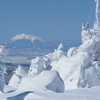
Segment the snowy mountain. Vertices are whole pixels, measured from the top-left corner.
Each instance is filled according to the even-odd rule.
[[[2,44],[8,47],[9,51],[9,53],[7,57],[2,59],[2,62],[7,63],[11,63],[15,64],[16,62],[17,66],[19,64],[27,64],[27,63],[29,64],[32,58],[36,57],[37,56],[42,56],[48,53],[53,51],[53,50],[56,46],[57,45],[48,42],[39,37],[34,36],[30,35],[27,35],[24,33],[20,34],[19,34],[12,38],[10,40],[3,43]]]
[[[55,47],[51,44],[47,42],[41,38],[35,36],[27,35],[23,33],[24,34],[21,34],[17,35],[10,40],[4,43],[4,45],[6,45],[10,50],[8,51],[10,51],[9,55],[21,55],[21,54],[25,56],[25,52],[27,56],[27,52],[29,56],[29,51],[31,53],[32,52],[36,52],[41,54],[45,52],[46,54],[46,51],[52,51],[54,48]]]
[[[35,36],[27,35],[24,33],[17,35],[10,40],[15,41],[23,39],[30,40],[32,42],[36,41],[34,40],[45,41],[43,39]]]

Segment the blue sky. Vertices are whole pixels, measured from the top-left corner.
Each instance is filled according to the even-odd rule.
[[[81,31],[81,24],[82,20],[84,20],[85,24],[90,14],[91,9],[95,0],[0,0],[0,41],[4,41],[9,39],[18,34],[24,33],[41,37],[46,40],[53,41],[67,42],[68,41],[79,41],[80,43]],[[93,12],[92,17],[90,23],[93,24],[94,18],[94,14]]]

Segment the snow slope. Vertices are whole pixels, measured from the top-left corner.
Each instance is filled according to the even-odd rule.
[[[93,88],[91,89],[81,89],[75,90],[65,91],[65,92],[60,94],[54,93],[30,93],[26,96],[25,96],[24,100],[30,100],[28,99],[33,100],[100,100],[100,94],[99,96],[100,88]]]

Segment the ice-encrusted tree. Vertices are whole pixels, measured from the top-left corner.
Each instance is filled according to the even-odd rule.
[[[0,61],[0,91],[4,92],[3,91],[4,86],[5,84],[5,76],[4,76],[6,72],[6,68],[4,64]],[[8,54],[8,50],[5,46],[1,45],[0,46],[0,59]]]
[[[95,47],[93,48],[92,53],[93,57],[93,61],[98,61],[98,66],[100,63],[100,0],[95,0],[96,4],[96,8],[95,15],[96,19],[95,19],[93,28],[91,29],[83,29],[82,32],[82,43],[83,43],[88,40],[94,40]]]
[[[23,80],[21,79],[27,76],[27,73],[25,69],[20,65],[18,65],[17,69],[14,71],[12,72],[14,73],[10,80],[8,85],[14,88],[17,88],[21,82]]]
[[[43,57],[37,57],[31,61],[31,63],[29,71],[29,75],[34,75],[38,74],[43,71],[46,67],[45,61],[44,61]]]

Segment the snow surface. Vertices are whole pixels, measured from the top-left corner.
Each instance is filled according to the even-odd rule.
[[[33,91],[24,92],[16,91],[16,94],[15,92],[11,93],[4,93],[6,94],[0,93],[0,100],[100,100],[100,87],[95,87],[93,88],[83,89],[69,90],[68,90],[63,93],[55,93],[50,91],[46,91],[46,92],[42,91],[34,92],[36,91],[32,92]]]
[[[30,100],[28,99],[33,100],[100,100],[100,95],[99,94],[100,88],[94,88],[90,89],[86,89],[80,90],[82,89],[76,90],[66,91],[63,93],[58,94],[56,93],[48,93],[50,92],[46,93],[30,93],[23,99],[26,100]]]

